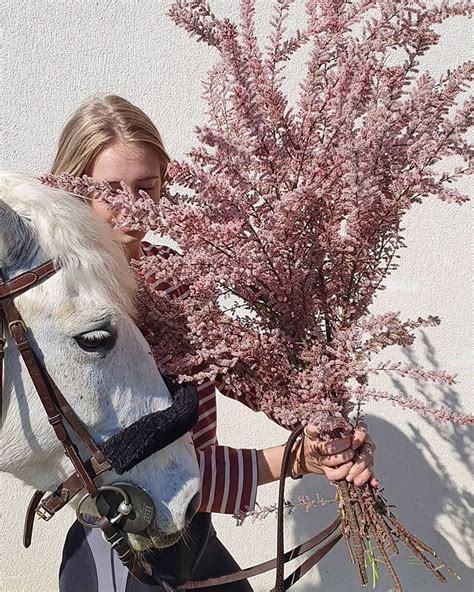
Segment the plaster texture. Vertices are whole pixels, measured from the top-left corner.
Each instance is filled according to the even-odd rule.
[[[170,1],[146,0],[2,0],[3,33],[1,103],[2,110],[1,160],[3,169],[36,173],[46,172],[52,162],[58,135],[65,120],[84,99],[96,93],[117,93],[140,105],[153,118],[164,137],[170,154],[181,158],[194,143],[193,127],[205,120],[200,82],[217,55],[205,45],[197,43],[165,17]],[[452,426],[440,426],[388,405],[374,405],[367,409],[369,424],[377,444],[377,473],[399,515],[423,539],[437,548],[464,579],[441,586],[419,566],[397,561],[406,590],[417,592],[466,592],[473,589],[472,525],[470,511],[469,437],[466,430]],[[470,205],[450,206],[432,200],[414,209],[405,220],[408,249],[401,251],[400,267],[389,279],[373,308],[379,311],[400,310],[404,318],[436,313],[443,320],[440,327],[424,331],[411,349],[397,354],[396,359],[414,358],[430,367],[439,367],[459,374],[455,388],[424,390],[421,395],[448,406],[472,412],[472,354],[473,338],[472,275],[472,218]],[[22,521],[31,490],[2,473],[0,477],[0,592],[56,592],[57,575],[62,543],[73,515],[69,509],[49,523],[37,523],[32,548],[24,550],[21,543]],[[219,441],[233,446],[262,447],[282,443],[287,434],[259,414],[252,413],[240,404],[219,397]],[[237,527],[231,516],[217,516],[215,522],[220,536],[243,566],[273,556],[276,524],[274,517]],[[341,544],[295,588],[295,592],[318,590],[347,592],[359,589]],[[438,73],[467,59],[472,45],[472,30],[468,21],[457,18],[444,28],[441,44],[427,56],[424,66]],[[307,513],[298,509],[287,521],[288,544],[302,540],[328,523],[335,509],[330,505]],[[294,501],[300,495],[332,497],[332,488],[316,477],[288,484],[288,497]],[[239,12],[236,0],[212,0],[211,6],[233,18]],[[257,500],[263,505],[276,502],[276,486],[262,487]],[[269,12],[270,0],[258,0],[259,26],[264,31],[265,15]],[[257,592],[270,589],[273,576],[264,576],[254,582]],[[302,0],[297,0],[293,25],[302,25]],[[409,392],[420,393],[420,386],[413,382],[406,385]],[[379,590],[391,588],[387,579],[381,579]],[[302,63],[297,60],[291,74],[296,76]]]

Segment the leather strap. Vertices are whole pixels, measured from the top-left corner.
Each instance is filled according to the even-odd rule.
[[[285,484],[292,451],[294,444],[303,431],[303,426],[294,430],[287,441],[283,457],[279,483],[278,517],[277,526],[277,558],[227,575],[199,581],[189,581],[177,588],[179,590],[198,589],[207,587],[220,586],[252,577],[273,569],[277,569],[275,585],[271,592],[283,592],[289,589],[328,553],[342,537],[340,531],[305,560],[300,566],[285,579],[284,574],[284,564],[294,559],[312,549],[325,540],[336,531],[340,524],[339,517],[325,529],[304,543],[285,553],[284,548],[284,496]]]
[[[55,273],[57,269],[53,261],[47,261],[34,269],[23,273],[7,281],[3,281],[0,273],[0,280],[2,280],[0,284],[0,300],[6,297],[12,297],[17,296]]]
[[[292,448],[297,439],[302,434],[304,427],[299,427],[292,432],[285,446],[279,483],[278,507],[277,522],[277,562],[276,569],[275,590],[279,591],[284,589],[284,507],[285,499],[284,497],[286,477],[290,460]]]
[[[177,590],[181,590],[198,589],[206,587],[223,585],[256,576],[276,568],[277,562],[277,558],[269,560],[227,575],[200,580],[189,581],[184,584],[177,587]],[[305,542],[286,552],[283,557],[284,563],[290,562],[311,550],[325,540],[338,529],[341,520],[337,518],[325,529]],[[297,581],[315,564],[327,553],[342,536],[338,533],[337,535],[312,555],[286,579],[291,580],[291,586]],[[302,570],[303,566],[310,560],[314,561],[303,571]],[[329,548],[330,541],[332,543]],[[337,538],[335,542],[332,541]]]
[[[6,341],[4,321],[1,310],[2,300],[7,297],[12,298],[27,290],[31,287],[55,273],[56,267],[53,261],[48,261],[33,270],[23,273],[8,281],[4,281],[2,271],[0,267],[0,427],[2,426],[3,410],[3,369],[4,353]]]
[[[73,474],[52,493],[47,496],[40,504],[48,513],[53,515],[71,501],[75,495],[84,488],[84,484],[79,474]],[[107,460],[100,465],[93,457],[84,463],[86,469],[90,474],[92,479],[94,479],[103,473],[109,471],[111,467]]]
[[[62,414],[87,448],[93,456],[94,461],[101,465],[104,463],[108,462],[100,448],[90,435],[87,429],[64,397],[59,389],[46,369],[44,369],[44,373],[51,388],[54,399]]]
[[[25,517],[23,538],[25,547],[28,547],[31,542],[34,523],[34,518],[35,514],[47,521],[51,519],[55,514],[65,506],[84,488],[84,484],[80,475],[74,473],[64,482],[57,487],[55,491],[49,494],[43,499],[44,493],[39,491],[35,492],[31,500]],[[91,478],[94,479],[103,473],[111,469],[110,463],[106,460],[100,464],[94,456],[85,462],[84,465]],[[28,546],[24,541],[29,541]]]
[[[3,366],[5,354],[5,347],[6,341],[4,331],[4,322],[3,315],[0,308],[0,429],[2,428],[3,422]],[[0,281],[1,279],[1,270],[0,272]]]
[[[0,269],[0,421],[2,412],[3,396],[3,366],[5,338],[5,323],[14,341],[17,349],[21,355],[45,410],[49,421],[76,471],[68,480],[42,502],[43,492],[36,492],[29,505],[26,515],[23,541],[27,548],[31,543],[35,511],[47,519],[51,518],[56,512],[70,501],[75,494],[85,487],[93,498],[98,493],[93,478],[111,468],[110,464],[64,397],[32,349],[25,324],[12,299],[33,287],[53,274],[57,268],[51,260],[39,266],[5,282]],[[84,464],[64,425],[63,418],[65,418],[93,456]]]
[[[138,560],[137,556],[133,553],[123,533],[114,526],[107,517],[103,516],[97,522],[103,533],[107,541],[117,553],[119,558],[126,568],[140,581],[155,588],[159,592],[175,592],[173,588],[159,577],[153,576],[152,567],[143,560]]]
[[[37,490],[33,495],[29,503],[27,511],[26,516],[24,527],[23,538],[23,544],[25,548],[28,548],[31,544],[34,519],[36,509],[45,492]]]
[[[300,579],[329,552],[342,537],[342,533],[339,533],[333,537],[322,547],[309,557],[289,576],[285,579],[282,587],[273,589],[272,592],[278,592],[287,590]]]
[[[81,477],[86,488],[93,498],[98,494],[96,486],[86,471],[82,460],[64,425],[61,414],[54,401],[50,386],[44,376],[39,363],[31,347],[27,334],[27,329],[20,315],[15,306],[11,297],[5,297],[1,303],[6,321],[17,348],[23,359],[29,374],[45,410],[50,424],[53,428],[57,437],[62,444],[66,454]]]

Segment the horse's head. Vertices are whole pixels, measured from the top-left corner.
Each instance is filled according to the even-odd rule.
[[[171,406],[171,396],[157,368],[146,342],[132,321],[134,283],[125,258],[110,229],[95,216],[91,209],[79,200],[63,192],[47,188],[34,179],[18,175],[0,175],[0,267],[7,280],[50,259],[58,263],[59,271],[45,281],[17,297],[15,303],[25,322],[36,353],[63,394],[99,445],[143,416]],[[0,430],[0,471],[7,472],[40,490],[51,491],[72,472],[72,467],[46,418],[38,396],[15,347],[8,337],[6,347],[3,408],[3,425]],[[191,439],[188,433],[119,477],[109,470],[97,480],[99,486],[119,480],[129,482],[149,492],[156,506],[156,520],[149,532],[156,546],[165,546],[176,541],[188,519],[195,513],[199,492],[199,472]],[[151,543],[143,538],[130,536],[132,546],[140,550]]]

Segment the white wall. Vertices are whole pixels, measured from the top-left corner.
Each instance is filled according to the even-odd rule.
[[[172,155],[181,157],[193,143],[193,127],[203,120],[200,81],[215,58],[214,52],[190,39],[165,16],[169,0],[4,0],[1,11],[4,19],[1,102],[4,123],[1,142],[2,168],[37,173],[49,170],[61,125],[82,100],[97,92],[119,93],[142,107],[156,122]],[[399,571],[408,591],[467,591],[472,589],[472,564],[469,513],[468,437],[465,429],[433,425],[411,413],[379,405],[370,409],[370,426],[378,444],[377,473],[399,515],[424,539],[440,551],[463,577],[463,582],[442,587],[420,567],[399,561]],[[434,202],[415,208],[406,219],[408,249],[403,251],[400,268],[389,280],[387,288],[376,303],[377,310],[401,310],[403,317],[437,313],[443,320],[440,328],[427,330],[409,353],[424,364],[458,373],[458,384],[453,389],[431,389],[429,396],[449,406],[471,411],[473,318],[470,277],[472,268],[469,206],[453,207]],[[47,592],[57,590],[57,571],[62,542],[74,515],[68,510],[48,524],[37,524],[32,548],[24,550],[21,544],[22,522],[30,491],[3,474],[0,478],[0,592]],[[221,442],[233,445],[262,447],[284,442],[285,432],[239,404],[222,399],[219,404]],[[237,528],[232,517],[220,517],[215,520],[221,538],[243,565],[273,556],[275,522],[273,517]],[[294,589],[299,592],[320,589],[339,592],[359,589],[341,544],[322,562],[319,574],[316,570]],[[458,18],[445,29],[442,44],[429,57],[428,66],[437,71],[466,59],[471,38],[468,22]],[[289,540],[299,541],[327,523],[334,510],[328,507],[307,514],[300,510],[287,520]],[[288,487],[290,499],[301,494],[331,496],[333,491],[318,478],[307,478]],[[237,0],[212,0],[211,4],[231,16],[237,14]],[[276,487],[266,486],[258,497],[263,504],[276,501]],[[254,584],[257,591],[269,590],[271,577],[263,577]],[[258,0],[261,13],[269,7],[269,0]],[[380,590],[390,587],[388,581],[382,580]],[[301,25],[300,9],[293,19]]]

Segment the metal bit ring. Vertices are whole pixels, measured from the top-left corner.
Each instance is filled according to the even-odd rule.
[[[121,512],[120,509],[123,504],[131,508],[131,504],[129,495],[125,491],[119,487],[114,485],[109,485],[98,488],[98,492],[100,493],[104,491],[113,491],[120,494],[123,498],[123,500],[119,507],[117,515],[112,518],[110,522],[114,523],[121,519],[123,516],[128,514],[130,510],[127,510],[127,512]],[[90,497],[90,493],[86,493],[81,499],[76,510],[76,517],[79,522],[84,526],[91,528],[97,528],[100,526],[96,523],[89,522],[83,518],[81,508],[84,502]]]

